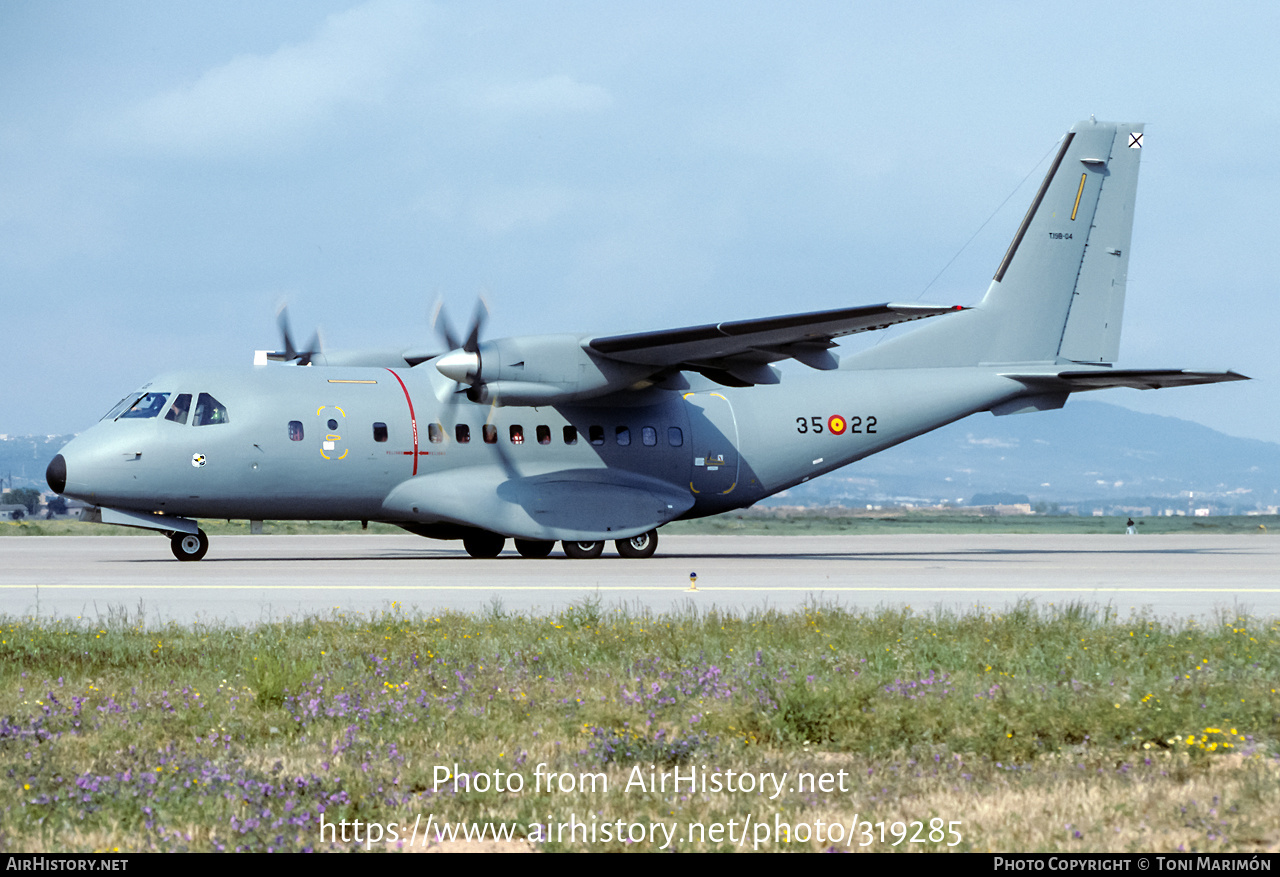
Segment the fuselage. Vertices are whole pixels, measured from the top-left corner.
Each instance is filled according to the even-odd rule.
[[[1024,388],[985,369],[790,371],[775,385],[733,390],[707,382],[680,392],[653,388],[612,394],[585,405],[498,407],[470,402],[433,368],[320,368],[260,366],[245,370],[175,373],[158,377],[63,449],[64,494],[99,506],[195,518],[372,520],[430,525],[444,516],[435,505],[390,502],[410,487],[429,497],[433,483],[456,493],[475,483],[479,505],[503,485],[535,479],[563,482],[632,479],[635,483],[665,485],[662,496],[687,498],[667,504],[666,520],[707,515],[738,508],[1017,394]],[[527,529],[504,534],[538,539],[552,534]],[[464,512],[449,512],[446,519],[474,524]],[[601,527],[601,539],[618,534]]]

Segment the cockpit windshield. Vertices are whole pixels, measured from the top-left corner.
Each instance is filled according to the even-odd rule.
[[[164,393],[147,392],[140,397],[129,408],[119,415],[117,419],[132,418],[144,419],[157,417],[163,409],[170,394]]]

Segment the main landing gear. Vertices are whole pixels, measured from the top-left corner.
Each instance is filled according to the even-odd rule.
[[[496,558],[504,548],[506,539],[500,534],[477,530],[463,538],[463,544],[468,555],[474,558]]]
[[[594,559],[600,557],[603,551],[604,541],[562,541],[562,547],[566,556],[573,559]]]
[[[467,554],[474,558],[497,558],[505,548],[506,538],[494,532],[476,530],[465,536],[462,541]],[[641,559],[653,556],[657,548],[658,536],[656,529],[627,539],[616,540],[614,544],[619,555],[624,558]],[[594,559],[602,556],[605,546],[605,541],[562,541],[561,546],[566,557],[573,559]],[[517,552],[524,558],[547,558],[556,546],[554,541],[529,540],[517,538],[513,540]],[[178,554],[177,540],[173,551]]]
[[[657,530],[653,530],[628,539],[615,541],[615,546],[619,555],[625,558],[640,559],[651,557],[656,551],[658,539]]]
[[[519,539],[514,540],[516,549],[522,557],[531,558],[544,558],[549,556],[555,545],[554,541],[535,541]]]
[[[627,539],[616,540],[614,544],[619,555],[624,558],[641,559],[653,556],[657,548],[658,536],[656,529]],[[601,556],[604,548],[604,541],[588,542],[564,541],[562,545],[565,555],[574,559],[593,559]]]
[[[209,548],[210,540],[204,530],[197,528],[197,534],[175,533],[170,537],[171,551],[179,561],[199,561],[205,556]]]

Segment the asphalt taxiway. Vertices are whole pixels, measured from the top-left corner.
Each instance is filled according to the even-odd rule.
[[[334,536],[214,536],[206,559],[191,564],[175,561],[163,536],[0,538],[0,616],[95,619],[123,609],[133,618],[141,607],[149,623],[201,620],[243,624],[334,612],[378,612],[397,603],[406,610],[483,610],[498,600],[507,611],[551,610],[597,596],[603,605],[664,611],[689,605],[739,611],[826,602],[856,609],[908,605],[917,610],[1000,609],[1028,599],[1042,605],[1078,602],[1113,607],[1122,617],[1144,608],[1161,617],[1206,617],[1222,610],[1280,617],[1280,539],[1267,536],[1162,535],[1155,536],[1089,535],[663,536],[655,558],[628,561],[615,556],[611,544],[599,560],[523,559],[510,549],[494,560],[469,559],[458,544],[410,536],[361,534]],[[697,591],[690,590],[690,573],[697,574]]]

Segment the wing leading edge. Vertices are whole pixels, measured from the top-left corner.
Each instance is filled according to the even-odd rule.
[[[590,351],[619,362],[698,371],[748,371],[791,357],[817,369],[833,369],[839,363],[829,351],[835,338],[962,310],[960,306],[944,306],[884,303],[873,305],[639,333],[591,338],[585,345]]]

